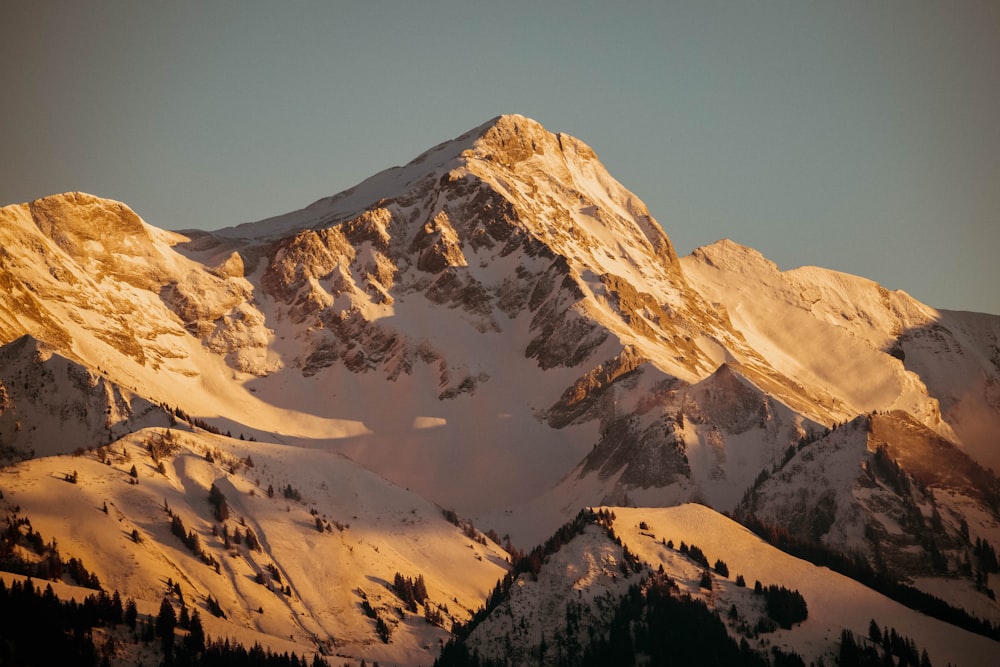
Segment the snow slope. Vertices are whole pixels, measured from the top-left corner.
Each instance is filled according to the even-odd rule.
[[[809,664],[837,664],[842,630],[849,630],[859,639],[867,637],[871,620],[916,642],[934,664],[992,665],[1000,643],[965,631],[912,610],[848,578],[780,552],[734,521],[703,505],[685,504],[667,508],[600,508],[597,515],[577,533],[561,528],[561,546],[541,559],[536,570],[523,571],[491,604],[464,641],[469,652],[505,664],[559,664],[559,659],[577,660],[595,637],[606,637],[612,614],[630,587],[641,586],[657,571],[677,584],[674,596],[688,595],[717,613],[736,642],[747,641],[750,648],[768,656],[774,647],[800,655]],[[753,594],[756,582],[800,592],[806,602],[807,618],[784,629],[762,630],[761,620],[767,617],[763,596]],[[711,587],[702,583],[708,569],[686,554],[697,547],[711,563],[724,562],[729,574],[710,571]],[[746,585],[736,583],[741,576]]]
[[[244,441],[180,429],[144,429],[122,439],[103,450],[107,463],[100,462],[96,453],[35,459],[0,470],[3,509],[27,517],[46,540],[57,539],[63,558],[78,557],[110,589],[158,608],[168,579],[180,584],[186,600],[208,618],[207,596],[218,600],[229,620],[209,627],[209,632],[250,642],[262,640],[283,651],[291,639],[300,654],[313,652],[378,660],[391,664],[427,664],[433,650],[449,633],[424,621],[423,607],[446,608],[444,619],[464,620],[506,570],[506,553],[490,543],[480,544],[446,521],[437,506],[386,482],[340,456],[265,443]],[[425,579],[430,601],[414,614],[396,611],[402,604],[389,587],[396,573]],[[227,533],[254,531],[262,550],[248,548],[246,540],[226,548],[207,496],[213,484],[224,494],[228,508]],[[167,508],[197,535],[203,549],[219,563],[219,572],[189,550],[171,531]],[[375,634],[375,620],[362,611],[365,600],[392,630],[388,645]],[[165,472],[159,473],[148,449],[150,443],[174,450],[159,457]],[[283,490],[290,484],[301,500],[285,497]],[[138,484],[131,484],[130,466],[136,465]],[[75,485],[63,479],[72,470],[78,474]],[[277,490],[268,498],[268,485]],[[266,584],[254,581],[260,573]]]
[[[998,642],[962,630],[909,609],[847,578],[778,551],[738,524],[707,507],[690,504],[667,508],[612,508],[616,515],[615,530],[629,548],[649,563],[668,562],[677,557],[661,543],[665,539],[699,546],[713,564],[717,558],[725,561],[731,574],[729,578],[715,577],[720,588],[713,592],[712,604],[723,613],[740,593],[733,582],[738,573],[748,582],[761,581],[764,585],[776,584],[800,591],[808,606],[808,619],[791,630],[778,630],[769,638],[773,644],[786,646],[798,652],[807,662],[822,657],[829,663],[831,653],[835,654],[841,630],[847,628],[860,637],[867,636],[869,622],[873,617],[878,623],[894,627],[926,649],[933,664],[992,665],[1000,648]],[[688,586],[697,586],[697,581],[688,576]],[[646,522],[648,529],[640,529],[639,522]]]
[[[781,373],[806,387],[820,387],[836,421],[875,410],[902,410],[961,446],[982,464],[1000,469],[1000,440],[995,436],[1000,403],[995,389],[1000,379],[1000,363],[997,356],[1000,320],[996,316],[934,310],[900,291],[892,292],[867,279],[815,267],[803,267],[783,272],[755,250],[724,240],[699,249],[681,260],[686,276],[706,298],[726,310],[735,328]]]

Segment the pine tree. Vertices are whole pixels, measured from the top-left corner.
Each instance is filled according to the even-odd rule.
[[[229,516],[229,512],[225,496],[217,486],[213,483],[210,488],[208,499],[213,508],[214,515],[217,521],[221,523],[227,520]]]
[[[133,599],[129,598],[126,603],[124,613],[124,618],[123,618],[125,625],[134,631],[135,630],[138,617],[137,607],[135,602]]]
[[[428,595],[424,578],[422,574],[418,574],[413,586],[413,591],[414,597],[418,603],[422,604],[428,599]]]
[[[112,597],[110,609],[111,608],[110,619],[113,624],[121,624],[124,616],[124,609],[121,597],[117,589],[115,589]]]
[[[871,619],[869,627],[869,638],[872,642],[877,644],[882,642],[882,634],[880,629],[878,625],[874,619]]]
[[[193,614],[190,620],[190,627],[189,634],[187,638],[187,647],[194,652],[200,652],[204,650],[205,646],[205,634],[199,612],[196,610]]]
[[[247,527],[245,536],[247,547],[252,550],[257,551],[261,551],[261,546],[257,537],[253,530]]]
[[[174,610],[168,599],[165,596],[162,600],[159,612],[157,616],[155,629],[157,635],[166,642],[173,640],[174,634],[174,630],[177,624],[177,618]]]
[[[388,644],[390,639],[390,630],[388,626],[382,618],[378,615],[376,622],[376,632],[384,643]]]

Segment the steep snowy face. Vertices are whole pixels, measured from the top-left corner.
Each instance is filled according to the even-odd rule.
[[[706,380],[734,350],[748,365],[743,374],[786,389],[774,404],[791,402],[797,394],[730,326],[724,310],[713,307],[689,286],[669,240],[641,202],[608,174],[589,146],[520,116],[504,116],[337,196],[286,216],[220,232],[216,238],[242,244],[239,253],[261,257],[251,274],[276,333],[284,368],[257,384],[259,396],[307,377],[339,400],[338,410],[357,399],[356,417],[376,433],[391,431],[394,444],[345,445],[343,451],[404,484],[441,491],[440,479],[429,484],[431,458],[403,471],[398,451],[403,427],[433,417],[441,427],[435,434],[450,443],[444,468],[474,441],[483,456],[507,450],[513,478],[528,460],[546,482],[507,491],[506,499],[535,495],[557,481],[596,444],[581,474],[597,472],[608,481],[629,465],[632,471],[609,483],[642,488],[675,485],[690,474],[684,450],[709,438],[713,449],[725,449],[725,429],[678,429],[674,420],[688,394],[667,395],[669,389]],[[769,448],[782,449],[802,435],[799,416],[768,426]],[[507,423],[466,433],[462,425],[488,405],[489,422],[503,420]],[[381,405],[388,380],[394,397],[395,425],[366,405]],[[765,459],[757,446],[746,459],[748,484]],[[564,452],[548,464],[535,460],[539,452]],[[272,241],[282,230],[298,230]]]
[[[550,133],[534,121],[518,116],[503,116],[421,156],[407,166],[386,172],[343,194],[284,217],[220,232],[262,239],[298,225],[299,231],[273,243],[261,281],[264,291],[279,303],[282,313],[298,323],[321,323],[344,342],[346,331],[397,314],[397,299],[418,292],[432,302],[456,310],[479,332],[507,331],[512,320],[531,317],[525,352],[543,368],[581,364],[610,335],[639,347],[653,364],[689,380],[706,375],[717,365],[691,340],[693,318],[720,337],[730,336],[726,325],[688,288],[671,243],[640,201],[609,175],[590,148],[572,137]],[[301,364],[310,374],[337,358],[348,359],[352,369],[372,368],[371,359],[393,358],[395,364],[412,365],[415,355],[399,347],[404,342],[386,326],[361,355],[322,336],[304,346]]]
[[[1000,360],[1000,317],[979,313],[940,311],[939,317],[932,322],[912,325],[904,329],[897,339],[896,348],[905,367],[920,377],[927,387],[928,393],[939,402],[943,419],[951,426],[964,450],[978,462],[995,470],[1000,470]]]
[[[686,287],[672,244],[641,201],[610,176],[590,147],[572,136],[550,133],[534,121],[518,116],[505,116],[497,119],[474,145],[473,150],[463,153],[466,171],[476,175],[513,203],[524,226],[559,255],[572,259],[598,274],[613,273],[637,285],[657,285],[660,290],[675,290],[679,293]]]

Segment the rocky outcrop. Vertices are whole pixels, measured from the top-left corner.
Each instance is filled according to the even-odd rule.
[[[168,426],[173,418],[166,410],[96,372],[55,352],[47,345],[29,336],[22,337],[0,348],[0,462],[69,453],[107,444],[126,434],[153,425]]]
[[[640,366],[648,361],[640,356],[634,348],[626,347],[619,355],[593,368],[574,382],[572,386],[565,390],[557,403],[547,411],[547,421],[555,428],[562,428],[583,419],[587,420],[601,416],[594,413],[595,409],[616,381],[633,373],[641,372]]]
[[[411,244],[410,251],[417,254],[417,268],[428,273],[437,273],[448,267],[468,266],[468,263],[461,249],[457,233],[451,224],[445,211],[441,211],[421,228]]]

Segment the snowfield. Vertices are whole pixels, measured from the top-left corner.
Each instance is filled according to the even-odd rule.
[[[767,639],[773,644],[789,648],[799,653],[807,662],[822,657],[828,664],[839,648],[840,632],[846,628],[859,637],[866,637],[870,620],[874,618],[881,626],[894,627],[926,649],[933,664],[992,665],[1000,649],[1000,643],[965,631],[907,608],[846,577],[780,552],[743,527],[715,511],[702,505],[687,504],[668,508],[612,508],[616,515],[615,530],[629,548],[650,564],[664,562],[668,571],[675,572],[668,564],[680,557],[662,544],[662,540],[672,540],[678,547],[681,541],[700,547],[711,563],[720,558],[728,565],[730,578],[715,576],[714,607],[724,614],[731,604],[745,605],[744,589],[737,589],[734,580],[741,573],[750,588],[758,580],[765,585],[775,584],[800,591],[808,604],[808,619],[791,630],[779,629]],[[675,574],[692,592],[697,593],[701,570],[690,566],[687,578]],[[639,529],[640,522],[647,523],[648,530]]]
[[[427,624],[422,613],[397,613],[402,604],[390,588],[396,572],[412,578],[422,574],[427,583],[430,605],[447,608],[444,618],[465,621],[507,569],[507,554],[491,543],[481,544],[444,519],[440,509],[417,496],[391,484],[338,455],[258,442],[247,442],[186,430],[146,429],[107,446],[107,465],[93,453],[37,459],[0,470],[1,507],[26,517],[46,539],[56,538],[63,558],[79,557],[108,590],[116,590],[155,611],[166,592],[168,579],[180,584],[187,603],[200,609],[210,636],[229,636],[248,644],[258,642],[283,652],[291,644],[299,654],[318,652],[398,664],[426,664],[428,652],[449,636],[446,629]],[[226,548],[207,496],[213,483],[225,495],[229,513],[227,532],[252,530],[261,544],[260,552],[244,543]],[[166,507],[197,535],[203,549],[220,563],[219,573],[192,552],[172,533]],[[177,451],[161,458],[165,472],[158,472],[146,445],[169,437]],[[375,634],[375,621],[363,612],[364,600],[392,627],[392,643],[384,644]],[[219,601],[227,621],[213,618],[206,605],[208,595]],[[284,497],[289,484],[302,500]],[[130,466],[136,465],[138,484],[131,484]],[[66,483],[65,475],[76,471],[78,482]],[[254,467],[239,464],[250,456]],[[324,523],[324,532],[317,531],[317,519]],[[267,583],[254,581],[260,572]]]

